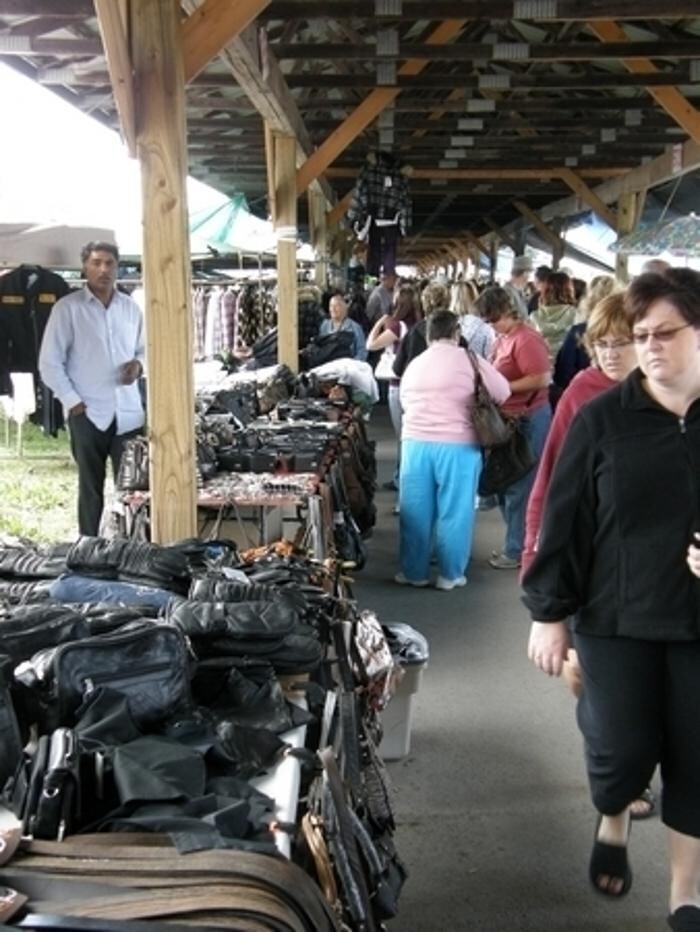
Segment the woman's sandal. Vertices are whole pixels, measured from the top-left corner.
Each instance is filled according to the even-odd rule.
[[[680,907],[667,917],[667,922],[670,928],[675,932],[700,932],[700,907],[689,905]]]
[[[632,820],[639,821],[649,818],[655,813],[656,805],[656,798],[654,793],[650,787],[647,787],[632,804],[633,807],[636,802],[641,802],[645,804],[647,808],[640,812],[636,812],[632,807],[630,810],[630,817]]]
[[[627,846],[609,844],[598,839],[601,822],[603,817],[599,815],[597,820],[592,851],[589,866],[589,878],[595,890],[602,895],[615,898],[621,898],[629,892],[632,884],[632,875],[627,856]],[[610,880],[607,888],[601,887],[597,880],[602,876],[608,876]],[[614,880],[622,880],[622,887],[618,890],[610,890],[610,884]]]

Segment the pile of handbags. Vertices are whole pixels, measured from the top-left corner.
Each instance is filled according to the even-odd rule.
[[[339,566],[311,561],[287,543],[240,554],[228,541],[186,541],[167,547],[118,539],[82,538],[73,544],[50,547],[0,547],[0,574],[7,585],[46,586],[36,602],[31,587],[0,600],[0,782],[3,805],[14,813],[27,837],[71,842],[66,854],[93,849],[105,833],[118,832],[123,844],[143,844],[143,832],[151,833],[154,845],[169,845],[188,855],[216,849],[218,856],[275,854],[275,833],[283,829],[295,838],[295,858],[317,882],[306,892],[322,904],[308,929],[344,927],[376,929],[395,913],[405,872],[393,846],[393,820],[386,777],[376,749],[380,737],[376,717],[377,675],[357,644],[373,642],[392,660],[379,629],[360,639],[357,632],[366,623],[344,590]],[[273,801],[248,782],[291,753],[301,757],[303,810],[296,825],[277,825]],[[33,842],[17,860],[17,888],[37,889],[24,875],[46,851]],[[285,741],[285,732],[306,724],[308,749],[292,750]],[[280,676],[307,695],[305,708],[288,701]],[[134,900],[132,918],[148,918],[141,908]],[[51,587],[59,586],[65,602],[54,599]],[[187,901],[183,912],[195,917],[195,907]],[[379,675],[388,676],[389,668],[379,663]]]
[[[286,701],[277,675],[307,675],[321,664],[328,625],[326,596],[316,583],[324,571],[301,556],[269,554],[253,564],[243,563],[230,543],[189,541],[168,547],[128,540],[85,537],[70,545],[51,548],[0,547],[0,567],[5,581],[19,587],[28,576],[35,587],[42,572],[46,574],[40,601],[32,602],[33,589],[26,588],[20,604],[16,588],[0,610],[0,633],[5,743],[0,781],[6,784],[6,800],[34,837],[55,838],[69,832],[108,827],[173,830],[179,847],[214,839],[218,845],[274,850],[274,840],[264,816],[270,801],[252,817],[230,821],[218,813],[238,800],[239,782],[271,766],[287,748],[280,735],[308,719],[308,714]],[[21,750],[31,731],[41,736],[29,752]],[[171,763],[157,779],[145,776],[164,761]]]

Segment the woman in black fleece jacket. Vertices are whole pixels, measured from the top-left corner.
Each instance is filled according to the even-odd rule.
[[[585,405],[573,421],[554,471],[546,503],[538,552],[523,580],[524,600],[533,620],[527,654],[538,668],[558,676],[571,641],[566,619],[573,618],[573,638],[583,671],[584,689],[576,713],[585,742],[587,767],[593,801],[600,814],[588,872],[597,891],[614,897],[625,894],[633,881],[627,855],[630,804],[646,786],[658,762],[661,766],[663,819],[670,836],[671,881],[669,926],[676,930],[700,930],[700,582],[687,562],[688,548],[700,526],[700,274],[687,269],[671,269],[661,274],[644,274],[632,282],[625,297],[640,366],[624,382]]]

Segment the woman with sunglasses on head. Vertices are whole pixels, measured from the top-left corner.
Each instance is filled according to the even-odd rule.
[[[523,579],[524,599],[533,619],[527,654],[536,666],[549,675],[560,675],[571,641],[565,618],[573,617],[573,639],[583,674],[583,690],[576,713],[585,743],[587,768],[593,801],[599,814],[589,868],[590,881],[598,892],[617,898],[627,893],[633,880],[628,857],[630,805],[646,786],[658,762],[661,767],[662,797],[661,814],[669,835],[671,878],[668,924],[674,931],[700,930],[700,580],[692,573],[690,545],[700,522],[700,274],[686,269],[671,269],[663,274],[641,274],[629,287],[624,301],[639,365],[625,380],[582,407],[572,422],[557,459],[548,490],[537,551]]]

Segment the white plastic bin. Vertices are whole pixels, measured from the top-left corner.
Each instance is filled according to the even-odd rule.
[[[428,642],[422,634],[406,624],[386,624],[383,628],[395,660],[405,672],[395,693],[381,714],[383,737],[379,747],[379,751],[384,760],[398,760],[406,756],[410,751],[414,696],[418,693],[423,675],[429,657]]]

